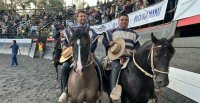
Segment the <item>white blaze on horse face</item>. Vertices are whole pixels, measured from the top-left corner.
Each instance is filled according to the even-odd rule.
[[[78,39],[76,43],[77,43],[78,47],[78,54],[77,67],[77,71],[79,71],[79,73],[82,69],[81,55],[80,46],[80,39]]]

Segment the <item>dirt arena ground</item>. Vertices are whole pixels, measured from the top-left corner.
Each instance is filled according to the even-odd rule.
[[[55,79],[55,71],[51,64],[49,60],[41,59],[33,59],[27,56],[18,56],[19,58],[18,57],[19,66],[15,67],[10,67],[11,63],[11,55],[6,55],[0,54],[0,103],[56,103],[57,98],[59,95],[60,91],[58,83]]]
[[[0,54],[0,103],[57,103],[58,98],[60,95],[60,84],[56,79],[55,70],[50,60],[42,59],[37,58],[33,59],[27,56],[18,56],[18,58],[19,66],[11,67],[11,55],[8,55]],[[108,101],[105,98],[102,102],[104,103]]]
[[[10,67],[11,63],[11,55],[8,55],[0,54],[0,103],[57,103],[58,98],[60,95],[60,85],[58,81],[56,81],[55,69],[54,68],[50,60],[37,58],[33,59],[27,56],[18,56],[18,58],[19,66],[15,67]],[[173,102],[161,96],[159,96],[158,101],[158,103],[173,103]],[[107,95],[104,95],[104,97],[102,101],[102,103],[108,103]]]

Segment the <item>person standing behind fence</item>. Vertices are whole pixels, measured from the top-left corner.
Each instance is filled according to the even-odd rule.
[[[11,48],[12,48],[12,62],[11,66],[15,66],[14,65],[18,66],[17,58],[18,50],[21,56],[21,54],[19,48],[19,46],[16,42],[16,40],[13,40],[13,43],[8,47]]]
[[[44,44],[41,42],[39,42],[38,45],[39,57],[42,58],[43,54]]]

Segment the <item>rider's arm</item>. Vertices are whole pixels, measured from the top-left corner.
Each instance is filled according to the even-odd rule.
[[[8,47],[11,48],[12,48],[13,44],[12,44]]]
[[[112,40],[112,35],[113,29],[112,29],[110,30],[109,30],[105,32],[104,31],[104,36],[102,42],[106,50],[106,52],[111,45],[109,45]]]
[[[95,31],[91,29],[92,33],[93,36],[91,37],[92,41],[91,48],[91,52],[94,53],[97,47],[98,43],[98,35]]]
[[[139,41],[135,43],[134,46],[135,50],[137,50],[140,46],[140,45]]]
[[[135,31],[133,31],[136,35],[134,42],[134,49],[136,50],[141,46],[139,42],[139,41],[141,37],[142,36],[138,35]]]
[[[109,47],[109,40],[108,42],[107,38],[105,33],[102,41],[102,42],[106,50],[106,53]]]

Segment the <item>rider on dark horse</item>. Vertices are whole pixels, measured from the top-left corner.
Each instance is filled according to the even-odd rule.
[[[57,56],[55,54],[55,50],[58,49],[62,48],[61,47],[60,38],[61,40],[60,33],[60,27],[58,23],[54,23],[53,35],[54,41],[55,39],[54,44],[54,49],[53,54],[52,63],[56,62],[55,61],[54,59],[56,58],[53,56]]]
[[[116,100],[120,99],[120,95],[122,95],[119,93],[115,94],[117,92],[119,92],[115,89],[114,88],[116,87],[118,76],[120,76],[120,73],[121,69],[125,68],[124,65],[125,63],[126,65],[128,61],[131,60],[134,50],[140,47],[140,45],[139,41],[140,37],[137,33],[130,29],[128,29],[129,18],[127,14],[121,14],[118,21],[119,25],[118,27],[107,31],[104,36],[103,41],[103,45],[104,45],[107,52],[108,58],[112,61],[111,64],[111,70],[110,83],[109,94],[112,100]],[[109,55],[109,51],[110,53],[111,54],[112,54],[112,47],[114,47],[118,40],[116,39],[120,39],[124,40],[124,50],[119,56],[118,54]]]
[[[73,35],[73,30],[79,29],[80,28],[84,28],[89,30],[89,34],[91,39],[91,52],[94,54],[98,43],[98,34],[92,29],[88,26],[86,22],[87,18],[87,15],[85,11],[78,11],[77,14],[77,24],[73,27],[69,28],[71,29],[66,30],[66,35],[68,35],[64,42],[63,47],[67,47],[70,46],[69,41],[70,43],[69,39],[70,41],[70,36]],[[61,85],[63,90],[62,91],[63,93],[67,91],[66,89],[67,89],[66,87],[68,83],[69,74],[70,74],[71,67],[70,67],[73,61],[71,61],[71,59],[68,60],[63,63],[61,74]],[[100,80],[101,80],[101,71],[100,64],[99,60],[94,56],[96,55],[93,55],[93,57],[97,66],[96,67],[97,75],[99,79]],[[98,81],[100,82],[102,81]]]

